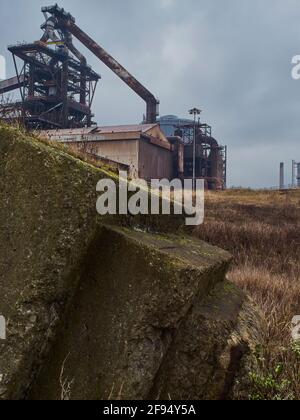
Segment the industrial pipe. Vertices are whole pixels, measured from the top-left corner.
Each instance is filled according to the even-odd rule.
[[[74,36],[96,56],[137,94],[139,96],[146,102],[146,123],[155,123],[158,115],[159,115],[159,102],[151,92],[147,89],[119,63],[98,44],[75,24],[75,18],[56,5],[54,6],[46,7],[42,8],[42,12],[52,14],[57,19],[56,27],[64,31],[67,30]]]

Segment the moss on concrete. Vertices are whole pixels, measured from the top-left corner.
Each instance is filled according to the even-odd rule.
[[[159,383],[164,383],[163,373],[169,351],[175,351],[175,338],[184,332],[181,326],[197,322],[199,302],[206,298],[224,278],[231,256],[223,251],[183,235],[180,230],[183,220],[179,217],[99,217],[96,212],[96,184],[101,178],[116,177],[108,170],[94,167],[71,156],[64,149],[54,148],[12,128],[0,126],[0,188],[2,201],[0,207],[0,313],[8,319],[8,336],[6,341],[0,341],[0,399],[43,398],[59,399],[65,396],[62,391],[61,380],[72,383],[72,388],[68,397],[101,399],[110,396],[124,398],[147,398]],[[224,299],[220,294],[208,304],[216,310],[211,316],[216,318],[218,309],[226,313],[236,307],[235,291],[223,286]],[[166,231],[176,231],[178,235],[162,233]],[[192,333],[187,341],[196,339]],[[145,232],[161,231],[157,235]],[[173,371],[168,368],[166,378]]]
[[[108,398],[113,388],[115,397],[122,387],[122,399],[146,399],[153,385],[156,374],[167,352],[173,336],[193,304],[195,297],[200,294],[204,297],[217,282],[223,280],[230,258],[220,250],[217,263],[204,261],[201,255],[201,250],[207,250],[207,246],[199,241],[191,240],[188,249],[196,249],[199,255],[197,264],[194,256],[190,259],[184,253],[180,254],[180,242],[172,236],[163,239],[159,236],[106,226],[100,229],[97,239],[91,247],[77,295],[68,309],[65,324],[61,331],[53,352],[45,365],[44,369],[31,394],[31,398],[59,398],[60,388],[57,381],[65,358],[69,355],[65,368],[65,376],[73,380],[71,397],[75,399],[83,398],[88,399]],[[178,251],[175,256],[173,249],[166,249],[163,245],[169,245],[170,241]]]
[[[203,299],[203,295],[198,295],[191,309],[185,318],[178,332],[158,373],[153,387],[150,394],[150,398],[156,398],[178,400],[192,400],[197,399],[206,400],[247,399],[247,388],[249,384],[249,372],[255,363],[252,353],[255,349],[258,343],[262,342],[262,322],[260,314],[243,292],[231,283],[225,282],[219,282]]]

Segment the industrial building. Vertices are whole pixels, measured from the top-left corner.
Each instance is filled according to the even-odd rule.
[[[148,180],[165,178],[170,179],[177,176],[177,169],[173,167],[174,163],[174,148],[162,132],[158,124],[142,124],[139,125],[104,127],[42,131],[41,135],[48,138],[68,145],[77,149],[115,163],[121,164],[127,167],[131,177]]]
[[[13,78],[0,82],[0,96],[18,89],[20,94],[20,100],[13,102],[4,99],[0,107],[0,117],[8,122],[17,120],[30,130],[39,130],[45,136],[81,149],[98,157],[128,166],[131,176],[147,179],[158,178],[192,178],[195,172],[197,178],[204,178],[208,189],[222,189],[226,187],[227,162],[227,149],[219,144],[212,136],[212,131],[209,125],[171,116],[161,117],[158,121],[160,101],[97,43],[76,25],[75,18],[69,13],[55,5],[41,8],[46,20],[41,27],[43,34],[39,41],[27,44],[21,44],[7,47],[12,55],[16,73]],[[101,77],[88,65],[86,57],[74,46],[73,36],[94,54],[140,97],[146,102],[146,109],[144,123],[140,125],[111,127],[98,127],[93,120],[94,116],[92,107],[97,85]]]

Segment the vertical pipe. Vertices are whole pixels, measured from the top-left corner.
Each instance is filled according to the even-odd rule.
[[[86,80],[87,76],[85,67],[82,65],[81,64],[81,68],[80,85],[80,102],[82,105],[86,105],[86,84],[87,84]]]
[[[280,164],[280,189],[283,190],[284,188],[284,164],[282,161]]]
[[[293,159],[292,164],[292,188],[296,187],[295,186],[295,177],[296,179],[295,175],[295,171],[296,163]]]
[[[227,158],[228,148],[229,147],[225,146],[225,153],[224,170],[224,189],[227,189]]]
[[[63,61],[62,74],[62,87],[61,85],[62,99],[63,104],[62,111],[62,119],[61,124],[63,128],[69,128],[68,125],[68,89],[69,69],[68,60]]]
[[[196,189],[196,114],[194,114],[194,130],[193,147],[193,190],[195,193]]]
[[[34,65],[32,64],[30,64],[29,79],[29,95],[30,97],[34,97],[35,91],[35,72]]]
[[[182,142],[180,141],[178,141],[178,175],[180,179],[183,178],[184,178],[184,146]]]
[[[300,162],[298,163],[297,164],[297,187],[300,188]]]
[[[24,97],[22,87],[20,76],[18,69],[17,63],[16,60],[14,53],[13,55],[13,60],[16,73],[18,81],[18,83],[20,87],[20,94],[22,99],[23,107],[23,113],[24,111]],[[26,66],[26,63],[25,64]]]

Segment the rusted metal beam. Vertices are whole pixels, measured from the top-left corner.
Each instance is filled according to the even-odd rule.
[[[123,81],[139,96],[146,102],[147,109],[146,110],[146,123],[155,123],[158,115],[159,115],[158,110],[159,102],[153,94],[146,88],[133,76],[116,60],[87,34],[76,25],[75,18],[64,10],[55,5],[56,6],[45,7],[41,10],[45,13],[49,13],[56,18],[56,28],[64,31],[68,31],[80,41],[84,45]]]
[[[27,84],[27,78],[25,81],[25,76],[23,75],[22,74],[19,78],[16,76],[12,78],[5,80],[1,81],[0,84],[0,93],[1,95],[20,88],[24,85],[24,80]]]
[[[147,108],[146,123],[155,123],[158,112],[158,101],[152,93],[147,89],[133,76],[116,60],[91,38],[84,32],[72,21],[64,21],[60,20],[60,23],[65,27],[84,45],[95,55],[137,94],[146,102]]]

